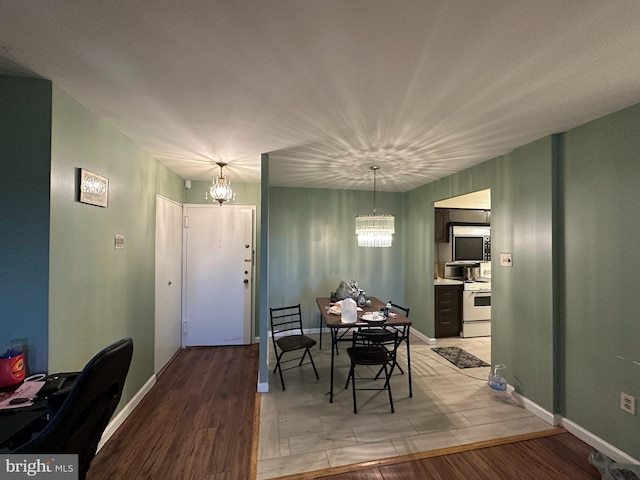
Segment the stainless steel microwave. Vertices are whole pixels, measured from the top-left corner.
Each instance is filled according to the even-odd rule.
[[[491,235],[489,226],[473,225],[455,225],[451,227],[452,249],[452,262],[470,261],[485,262],[491,261]]]

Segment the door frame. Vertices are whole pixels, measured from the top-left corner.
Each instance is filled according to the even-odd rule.
[[[157,310],[158,306],[157,302],[159,278],[158,265],[158,243],[157,239],[158,231],[158,206],[160,202],[164,202],[168,205],[175,206],[180,209],[181,218],[183,214],[183,205],[160,194],[156,194],[156,243],[154,257],[155,282],[154,293],[156,298],[154,302],[154,372],[156,375],[165,368],[165,367],[183,346],[182,341],[182,314],[183,310],[182,301],[182,283],[183,267],[182,263],[183,259],[183,232],[180,232],[180,250],[179,259],[180,265],[179,272],[180,278],[176,281],[180,288],[180,305],[176,328],[179,338],[174,339],[179,345],[178,349],[174,352],[171,358],[158,358],[158,346],[157,342],[158,336],[158,314]],[[171,227],[182,226],[182,221],[176,225]],[[163,365],[158,364],[159,361],[164,361]]]
[[[227,204],[223,205],[213,204],[193,204],[185,203],[183,206],[183,222],[182,226],[183,230],[182,291],[182,296],[183,300],[182,305],[181,325],[182,348],[186,348],[186,333],[185,329],[186,309],[186,303],[183,298],[186,298],[187,276],[186,270],[187,264],[186,257],[187,253],[185,248],[187,239],[186,219],[187,213],[189,208],[222,208],[239,210],[242,209],[247,209],[251,210],[251,226],[252,230],[251,237],[252,241],[251,282],[250,309],[249,344],[255,343],[256,335],[255,336],[256,314],[255,316],[256,280],[256,213],[257,209],[255,205],[233,205]]]

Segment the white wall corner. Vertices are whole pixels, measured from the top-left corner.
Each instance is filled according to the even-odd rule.
[[[557,426],[559,423],[559,419],[557,416],[538,405],[527,398],[519,394],[515,391],[511,385],[508,385],[508,390],[515,401],[520,405],[547,423],[552,426]]]

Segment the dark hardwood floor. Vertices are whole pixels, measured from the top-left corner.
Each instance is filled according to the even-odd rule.
[[[524,440],[506,444],[479,448],[473,448],[467,451],[453,453],[435,452],[432,457],[387,465],[370,467],[348,472],[310,477],[325,480],[413,480],[417,479],[448,480],[506,480],[510,479],[527,480],[597,480],[601,478],[596,468],[588,464],[588,456],[592,448],[569,433],[564,432],[540,438]]]
[[[258,345],[234,347],[194,348],[182,350],[161,374],[152,389],[98,453],[87,476],[87,480],[155,479],[162,480],[167,479],[248,480],[254,473],[251,459],[258,361]]]
[[[202,479],[207,480],[254,480],[256,471],[257,431],[259,420],[259,396],[256,392],[258,357],[257,345],[234,347],[194,348],[181,351],[159,377],[157,383],[101,450],[92,463],[87,480],[149,479],[154,480]],[[598,471],[588,463],[588,455],[593,448],[560,429],[558,433],[535,438],[516,438],[501,446],[499,441],[381,461],[324,471],[284,477],[288,479],[363,480],[400,480],[431,479],[437,480],[506,479],[533,480],[600,479]]]

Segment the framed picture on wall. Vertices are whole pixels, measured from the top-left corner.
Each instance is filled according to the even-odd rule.
[[[80,173],[79,198],[80,202],[107,208],[108,204],[109,179],[108,178],[85,169],[80,169]]]

